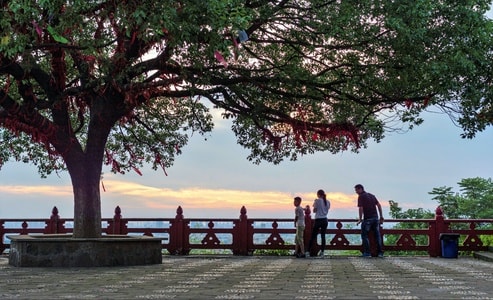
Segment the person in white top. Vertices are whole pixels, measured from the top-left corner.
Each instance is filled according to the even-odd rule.
[[[314,200],[313,209],[315,213],[315,219],[310,240],[309,245],[307,252],[311,254],[311,249],[314,243],[317,239],[318,231],[321,235],[321,249],[319,255],[323,258],[326,244],[326,232],[328,225],[327,215],[330,208],[330,201],[326,197],[326,193],[321,189],[317,191],[317,199]]]

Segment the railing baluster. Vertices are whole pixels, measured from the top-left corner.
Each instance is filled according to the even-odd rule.
[[[295,231],[292,218],[281,219],[277,218],[253,219],[248,218],[246,208],[242,205],[239,218],[233,219],[216,219],[212,218],[188,219],[184,218],[182,206],[178,206],[175,218],[123,218],[120,207],[116,206],[114,218],[102,219],[107,222],[107,228],[101,228],[107,234],[142,234],[150,236],[158,236],[162,234],[167,234],[169,238],[167,243],[163,243],[163,249],[167,249],[169,254],[188,255],[192,249],[223,249],[231,252],[236,255],[251,255],[257,250],[294,250],[294,239]],[[439,239],[440,233],[459,233],[462,237],[462,243],[459,247],[459,251],[486,251],[488,247],[483,245],[481,239],[482,235],[493,236],[493,230],[476,225],[493,224],[493,219],[479,219],[475,220],[457,219],[445,219],[439,206],[434,219],[415,220],[411,219],[386,219],[384,224],[395,223],[415,223],[427,224],[418,229],[396,228],[381,228],[383,237],[397,236],[394,244],[384,244],[384,251],[427,251],[430,257],[441,256],[441,244]],[[24,234],[63,233],[72,232],[71,228],[66,229],[64,225],[66,221],[72,222],[72,219],[61,219],[58,213],[58,209],[54,206],[50,219],[0,219],[0,248],[2,252],[10,247],[9,243],[4,243],[4,238],[10,234]],[[352,219],[329,219],[328,239],[327,250],[346,250],[361,251],[360,230]],[[305,212],[305,243],[308,244],[312,227],[311,212],[308,208]],[[129,227],[128,222],[149,222],[154,225],[139,228],[135,225]],[[425,236],[429,239],[427,245],[417,243],[415,236]],[[191,221],[195,224],[208,224],[207,228],[190,228]],[[206,237],[197,241],[190,239],[198,234]],[[264,238],[255,238],[256,234],[270,237],[267,242]],[[47,224],[44,228],[31,225],[41,223]],[[262,223],[275,225],[262,227]]]

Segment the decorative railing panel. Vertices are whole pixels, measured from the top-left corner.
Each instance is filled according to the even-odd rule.
[[[182,207],[178,207],[175,218],[123,218],[119,207],[117,207],[113,218],[102,218],[102,233],[110,235],[145,235],[163,238],[162,247],[171,255],[186,255],[196,249],[220,249],[229,251],[236,255],[252,255],[257,250],[293,250],[295,230],[293,219],[279,218],[248,218],[245,206],[241,208],[239,218],[230,219],[200,218],[184,218]],[[480,237],[493,234],[493,219],[444,219],[441,209],[437,207],[435,219],[386,219],[381,231],[384,242],[384,251],[426,251],[431,257],[441,256],[440,234],[451,233],[460,235],[458,251],[479,251],[488,249]],[[27,234],[72,234],[73,220],[61,218],[55,206],[49,219],[0,219],[0,254],[10,247],[6,235]],[[360,230],[354,219],[329,219],[329,227],[327,231],[327,250],[349,250],[362,251]],[[309,210],[305,212],[305,246],[309,241],[313,222]],[[395,228],[397,224],[415,225],[418,229]],[[312,254],[318,253],[319,248],[318,242],[312,250]],[[371,254],[376,255],[375,248]]]

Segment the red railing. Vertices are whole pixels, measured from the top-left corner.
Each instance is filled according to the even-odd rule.
[[[216,249],[229,250],[236,255],[251,255],[257,250],[267,249],[274,250],[292,250],[295,231],[293,219],[279,218],[248,218],[246,208],[241,208],[239,218],[229,219],[195,218],[184,218],[182,207],[178,207],[174,218],[122,218],[120,207],[116,207],[114,218],[102,218],[102,234],[142,235],[163,237],[163,248],[171,255],[186,255],[195,249]],[[440,234],[451,233],[460,235],[458,251],[486,251],[489,247],[483,244],[480,236],[493,235],[493,230],[477,228],[478,224],[493,226],[493,219],[444,219],[441,209],[437,207],[435,219],[387,219],[381,230],[385,251],[425,251],[432,257],[441,256]],[[62,219],[58,214],[58,209],[54,207],[50,219],[0,219],[0,254],[10,247],[6,234],[72,234],[73,219]],[[360,232],[354,219],[329,219],[329,228],[327,232],[327,250],[351,250],[362,251]],[[385,228],[391,223],[421,223],[422,229],[407,229]],[[305,245],[308,245],[312,224],[311,214],[309,210],[305,212]],[[389,244],[389,236],[394,236],[395,243]],[[312,254],[319,251],[318,243],[312,250]],[[426,241],[419,244],[417,240]],[[371,254],[376,255],[374,248]]]

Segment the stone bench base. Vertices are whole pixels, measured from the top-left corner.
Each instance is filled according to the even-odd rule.
[[[70,235],[64,234],[46,234],[42,235],[25,235],[7,236],[11,241],[9,257],[9,264],[18,267],[99,267],[162,264],[162,238],[143,236],[109,235],[104,235],[100,238],[90,238],[86,239],[78,238],[74,238]]]

